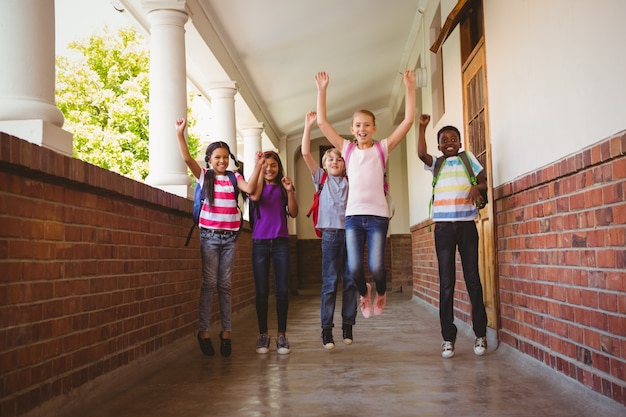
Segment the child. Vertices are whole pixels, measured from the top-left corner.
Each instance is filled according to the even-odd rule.
[[[318,228],[322,233],[322,279],[321,302],[321,321],[323,346],[327,349],[331,349],[335,347],[332,333],[333,321],[338,285],[338,277],[342,277],[342,330],[344,343],[349,345],[353,343],[352,327],[355,323],[356,309],[356,284],[347,271],[346,264],[345,223],[345,212],[348,190],[348,181],[345,175],[345,164],[339,150],[335,148],[327,150],[323,156],[322,163],[324,170],[318,166],[310,152],[310,135],[311,129],[316,120],[316,112],[308,112],[306,116],[301,148],[303,158],[312,175],[315,188],[319,189],[322,176],[326,171],[327,176],[319,196],[319,207]]]
[[[476,206],[482,202],[481,193],[487,187],[483,168],[471,152],[466,151],[474,171],[477,175],[477,185],[472,186],[467,175],[462,161],[458,156],[461,145],[460,132],[455,126],[444,126],[437,134],[438,148],[443,154],[444,161],[441,167],[439,178],[433,191],[432,218],[435,223],[434,239],[439,266],[440,292],[440,305],[439,310],[441,330],[443,338],[442,349],[442,357],[451,358],[454,354],[454,347],[457,331],[454,321],[453,301],[456,277],[455,254],[457,246],[461,258],[463,273],[472,308],[472,319],[475,336],[474,351],[476,355],[485,355],[487,348],[486,332],[487,320],[478,268],[478,233],[474,220],[478,213]],[[419,132],[417,148],[419,158],[423,161],[427,170],[434,171],[436,159],[426,152],[425,130],[430,120],[430,115],[421,115],[419,121]]]
[[[268,314],[269,280],[270,259],[273,266],[277,317],[278,325],[276,340],[278,354],[288,354],[291,349],[286,335],[288,304],[289,246],[289,238],[287,222],[287,216],[295,217],[298,213],[298,207],[295,195],[295,189],[291,179],[285,176],[282,164],[278,154],[270,151],[264,153],[265,162],[263,175],[259,177],[256,190],[249,195],[252,205],[250,221],[254,223],[252,235],[252,263],[256,292],[256,306],[259,334],[256,344],[256,352],[260,354],[266,354],[269,350],[270,339],[267,320]]]
[[[384,191],[384,180],[383,167],[379,151],[375,148],[372,135],[376,132],[375,117],[373,113],[367,110],[359,110],[353,115],[351,131],[357,144],[346,162],[350,186],[346,210],[346,240],[349,271],[356,283],[360,296],[360,307],[363,317],[368,318],[372,314],[371,285],[366,283],[363,267],[364,259],[363,255],[365,243],[368,247],[368,263],[376,285],[376,295],[373,308],[374,315],[380,315],[386,306],[386,271],[384,265],[384,251],[389,221],[389,212]],[[388,137],[380,142],[385,159],[401,141],[413,125],[415,108],[415,72],[407,70],[403,75],[405,87],[405,118]],[[329,141],[345,155],[350,141],[341,137],[329,123],[326,117],[326,91],[329,81],[328,73],[320,72],[315,76],[318,90],[317,103],[317,120],[319,128]]]
[[[231,158],[238,163],[225,142],[214,142],[207,147],[205,159],[208,168],[202,168],[189,153],[185,136],[187,122],[186,118],[178,118],[175,124],[180,154],[198,182],[202,184],[206,197],[201,209],[199,225],[200,231],[202,266],[202,282],[199,306],[199,329],[197,337],[202,352],[208,356],[213,356],[215,351],[210,338],[210,323],[213,295],[217,287],[218,291],[222,326],[220,334],[220,354],[225,357],[231,355],[231,282],[235,260],[236,242],[240,226],[240,213],[237,206],[234,187],[226,173]],[[242,191],[252,193],[256,190],[258,177],[264,161],[260,152],[257,156],[257,161],[249,183],[236,171],[237,187]],[[209,165],[213,168],[208,170]]]

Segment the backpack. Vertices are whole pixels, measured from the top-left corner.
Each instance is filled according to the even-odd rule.
[[[389,191],[388,178],[386,168],[386,163],[383,152],[382,147],[378,141],[374,141],[374,145],[378,151],[382,163],[384,178],[384,193],[387,200],[390,206],[391,211],[391,215],[389,219],[393,218],[395,211],[395,205]],[[347,173],[349,157],[357,144],[354,142],[350,142],[347,147],[346,152],[344,157]]]
[[[459,157],[463,163],[464,168],[470,182],[473,186],[478,184],[477,179],[473,171],[471,164],[465,150],[458,154]],[[437,182],[444,162],[445,162],[446,157],[443,156],[436,159],[435,166],[433,172],[433,180],[432,184],[433,190],[433,195],[431,199],[431,207],[434,200],[434,189]],[[476,208],[480,209],[484,208],[488,202],[487,193],[486,189],[483,191],[481,191],[482,204]]]
[[[324,171],[320,180],[319,184],[318,189],[314,194],[313,199],[313,203],[308,213],[307,212],[307,217],[312,217],[313,222],[316,234],[318,237],[322,237],[322,232],[317,228],[319,213],[319,196],[323,188],[323,186],[327,178],[327,173],[328,172]]]
[[[200,214],[206,195],[203,188],[203,185],[196,181],[194,192],[193,220],[193,224],[191,227],[186,240],[185,246],[188,246],[189,243],[194,230],[198,227]],[[237,180],[235,175],[233,171],[226,170],[225,172],[228,177],[230,181],[233,185],[235,194],[235,199],[238,205],[239,190],[237,184]]]

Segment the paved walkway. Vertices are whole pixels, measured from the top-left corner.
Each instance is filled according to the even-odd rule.
[[[503,345],[496,349],[491,334],[488,354],[480,358],[473,354],[473,337],[468,326],[460,323],[455,356],[450,360],[440,357],[440,337],[437,312],[433,308],[402,293],[389,293],[387,309],[382,315],[365,320],[359,314],[354,331],[355,343],[350,346],[342,344],[340,324],[335,329],[336,349],[328,351],[321,346],[319,322],[319,291],[312,288],[291,299],[288,328],[292,351],[290,355],[277,355],[273,338],[269,355],[256,355],[254,348],[257,331],[255,312],[250,309],[234,317],[233,355],[229,358],[202,356],[194,335],[161,353],[102,378],[65,401],[36,410],[29,416],[64,417],[168,417],[233,416],[250,417],[273,416],[477,416],[485,417],[524,416],[576,417],[591,416],[626,417],[626,408],[604,397]],[[270,333],[276,332],[273,307],[270,314]],[[340,314],[337,310],[335,321],[340,323]]]

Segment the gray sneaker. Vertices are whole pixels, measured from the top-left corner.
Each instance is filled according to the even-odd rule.
[[[479,356],[481,356],[485,354],[487,350],[487,341],[486,337],[479,337],[475,339],[474,346],[474,353]]]
[[[266,334],[260,334],[257,339],[256,346],[256,353],[261,354],[266,354],[269,352],[270,336]]]
[[[288,340],[285,335],[281,335],[276,338],[276,345],[278,354],[289,354],[290,352],[290,346]]]
[[[444,341],[442,344],[442,357],[445,358],[450,358],[454,356],[454,342],[448,341]]]

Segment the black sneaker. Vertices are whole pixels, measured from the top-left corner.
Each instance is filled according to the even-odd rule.
[[[204,354],[208,356],[214,356],[215,352],[215,351],[210,338],[203,339],[200,337],[200,333],[198,333],[197,337],[200,347],[200,348],[203,353]]]
[[[324,348],[330,350],[330,349],[334,349],[335,346],[332,334],[332,329],[324,329],[323,328],[321,338],[322,336],[322,341]]]
[[[352,325],[343,325],[342,329],[343,337],[343,342],[347,345],[351,345],[353,342],[353,340]]]
[[[231,344],[231,340],[229,339],[225,339],[221,336],[223,336],[223,331],[221,331],[219,335],[220,339],[220,352],[223,357],[229,357],[231,354],[232,349]]]

